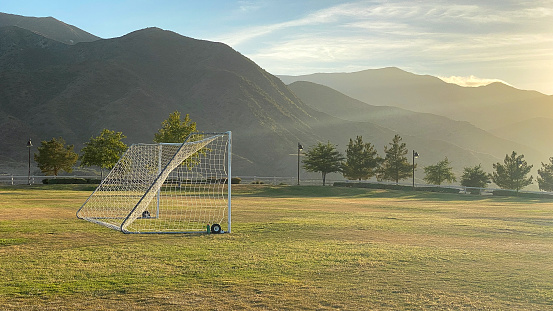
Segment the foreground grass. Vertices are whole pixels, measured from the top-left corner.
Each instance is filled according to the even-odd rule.
[[[553,202],[516,198],[490,198],[444,194],[322,187],[276,187],[244,185],[235,187],[233,197],[233,234],[218,235],[127,235],[77,219],[74,214],[91,192],[75,187],[43,186],[0,189],[0,309],[55,310],[95,309],[100,310],[193,310],[266,309],[273,310],[370,309],[411,310],[415,309],[548,310],[553,308]]]

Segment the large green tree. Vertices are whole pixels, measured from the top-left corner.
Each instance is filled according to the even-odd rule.
[[[389,146],[384,146],[385,158],[380,169],[379,179],[395,181],[397,183],[402,180],[412,176],[412,170],[413,166],[408,161],[406,155],[408,152],[406,144],[401,142],[402,138],[396,134]]]
[[[73,145],[65,145],[65,140],[61,137],[57,139],[53,138],[49,141],[42,141],[40,146],[37,148],[39,152],[34,154],[34,159],[41,171],[46,175],[52,175],[57,176],[60,171],[72,172],[74,166],[78,158],[78,154],[73,151],[74,147]]]
[[[192,122],[188,114],[185,115],[184,120],[181,120],[181,112],[175,111],[168,116],[170,117],[162,122],[162,128],[157,131],[159,132],[154,134],[154,142],[161,143],[180,143],[184,142],[187,137],[192,133],[196,132],[196,123]]]
[[[121,156],[123,152],[127,149],[127,145],[121,141],[127,137],[120,132],[111,131],[107,129],[103,129],[100,135],[96,137],[92,137],[89,141],[85,143],[85,147],[81,151],[81,155],[80,159],[81,163],[80,166],[97,166],[101,168],[102,177],[103,179],[103,169],[109,169],[113,168]]]
[[[345,177],[351,180],[365,180],[374,176],[383,159],[379,157],[376,150],[372,144],[363,142],[362,136],[357,136],[355,140],[350,139],[346,153],[346,160],[343,165],[342,172]]]
[[[337,150],[335,145],[332,145],[329,141],[326,145],[319,142],[316,146],[311,146],[305,154],[303,161],[303,166],[306,171],[313,172],[321,172],[322,176],[323,186],[325,185],[326,179],[327,173],[340,172],[342,167],[342,163],[345,157]]]
[[[542,168],[538,169],[538,174],[539,176],[537,178],[539,186],[539,189],[545,191],[553,191],[553,157],[549,158],[550,163],[544,164],[542,161]]]
[[[533,176],[527,177],[527,176],[533,166],[528,164],[524,159],[524,155],[518,155],[514,150],[511,155],[506,154],[503,165],[499,162],[492,165],[495,171],[492,175],[492,181],[502,189],[509,189],[518,191],[528,185],[532,184]]]
[[[452,171],[449,160],[446,156],[445,159],[438,162],[437,164],[424,167],[425,177],[422,179],[426,182],[430,184],[441,185],[445,180],[451,183],[456,181],[456,177]]]
[[[461,185],[466,187],[485,188],[487,184],[491,182],[489,174],[483,171],[480,163],[479,165],[472,167],[465,167],[463,173],[461,177]]]

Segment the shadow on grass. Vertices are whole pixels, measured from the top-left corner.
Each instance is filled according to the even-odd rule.
[[[523,197],[487,196],[464,194],[438,193],[434,192],[406,190],[375,189],[359,188],[351,188],[327,186],[283,186],[261,185],[252,186],[250,185],[240,185],[238,186],[233,186],[233,196],[244,196],[267,197],[281,198],[300,197],[342,197],[365,198],[384,198],[397,199],[435,201],[484,201],[505,202],[537,203],[542,202],[551,202],[551,199],[527,198]]]
[[[50,185],[38,184],[34,184],[32,185],[0,185],[0,191],[10,191],[41,190],[52,190],[75,191],[87,191],[91,192],[95,190],[98,186],[97,184],[54,184]]]
[[[439,201],[482,201],[531,203],[552,202],[552,199],[540,198],[534,198],[510,196],[486,196],[466,194],[461,194],[441,193],[425,191],[381,189],[338,187],[332,186],[287,186],[238,184],[232,186],[232,196],[248,196],[282,198],[307,197],[341,197],[364,198],[380,198]],[[8,191],[13,194],[14,191],[39,190],[82,191],[92,192],[96,189],[98,185],[90,184],[55,184],[51,185],[36,184],[32,185],[0,185],[0,194]]]

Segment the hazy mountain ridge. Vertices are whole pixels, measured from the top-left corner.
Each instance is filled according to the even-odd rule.
[[[414,112],[401,108],[386,106],[375,106],[367,104],[347,96],[331,88],[311,82],[299,81],[290,84],[289,88],[297,94],[303,102],[322,112],[338,117],[345,120],[370,122],[401,134],[410,143],[408,147],[416,150],[422,155],[418,162],[424,165],[434,164],[446,156],[451,160],[458,177],[462,172],[463,167],[480,163],[490,171],[493,163],[501,161],[506,154],[514,150],[526,154],[526,159],[533,163],[538,163],[547,159],[546,154],[535,149],[491,134],[465,121],[456,121],[445,117],[427,113]],[[415,140],[415,136],[434,143],[431,144]],[[376,148],[382,153],[381,145]]]
[[[523,141],[527,144],[536,148],[550,157],[553,157],[553,143],[550,142],[551,137],[551,133],[553,133],[553,118],[538,117],[511,124],[507,126],[490,130],[491,133],[503,138],[515,141]],[[540,162],[548,163],[548,157]]]
[[[553,120],[553,97],[535,91],[521,90],[498,82],[479,87],[463,87],[445,82],[434,77],[409,73],[397,68],[382,68],[350,73],[332,73],[297,76],[278,76],[286,83],[297,81],[308,81],[329,87],[367,104],[379,106],[394,106],[417,112],[424,112],[442,116],[455,120],[468,122],[487,132],[479,134],[473,129],[473,134],[454,135],[458,137],[464,136],[464,142],[458,142],[459,146],[474,150],[482,150],[490,146],[507,145],[497,140],[479,139],[490,134],[513,143],[512,147],[502,153],[506,154],[514,150],[525,155],[529,163],[534,165],[534,173],[540,166],[540,162],[546,162],[553,154],[553,144],[549,143],[546,136],[553,126],[548,120]],[[411,121],[406,120],[395,125],[411,124]],[[497,157],[498,151],[489,154]],[[434,136],[431,130],[429,138]],[[442,131],[449,132],[448,128]]]
[[[33,32],[42,36],[67,44],[75,44],[79,42],[88,42],[98,40],[100,38],[69,24],[64,23],[52,17],[29,17],[11,14],[1,13],[0,11],[0,27],[9,26],[15,26],[32,31]]]
[[[479,87],[463,87],[445,82],[435,77],[410,73],[397,68],[372,69],[350,73],[324,73],[296,76],[278,76],[287,84],[297,81],[308,81],[327,86],[353,98],[369,104],[383,106],[393,106],[419,112],[425,112],[445,116],[451,119],[469,122],[483,129],[497,128],[528,119],[543,116],[553,118],[553,96],[548,96],[535,91],[528,91],[520,90],[498,82]]]

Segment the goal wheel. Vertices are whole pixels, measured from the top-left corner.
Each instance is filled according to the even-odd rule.
[[[213,224],[211,227],[211,233],[217,234],[221,233],[221,226],[218,224]]]

